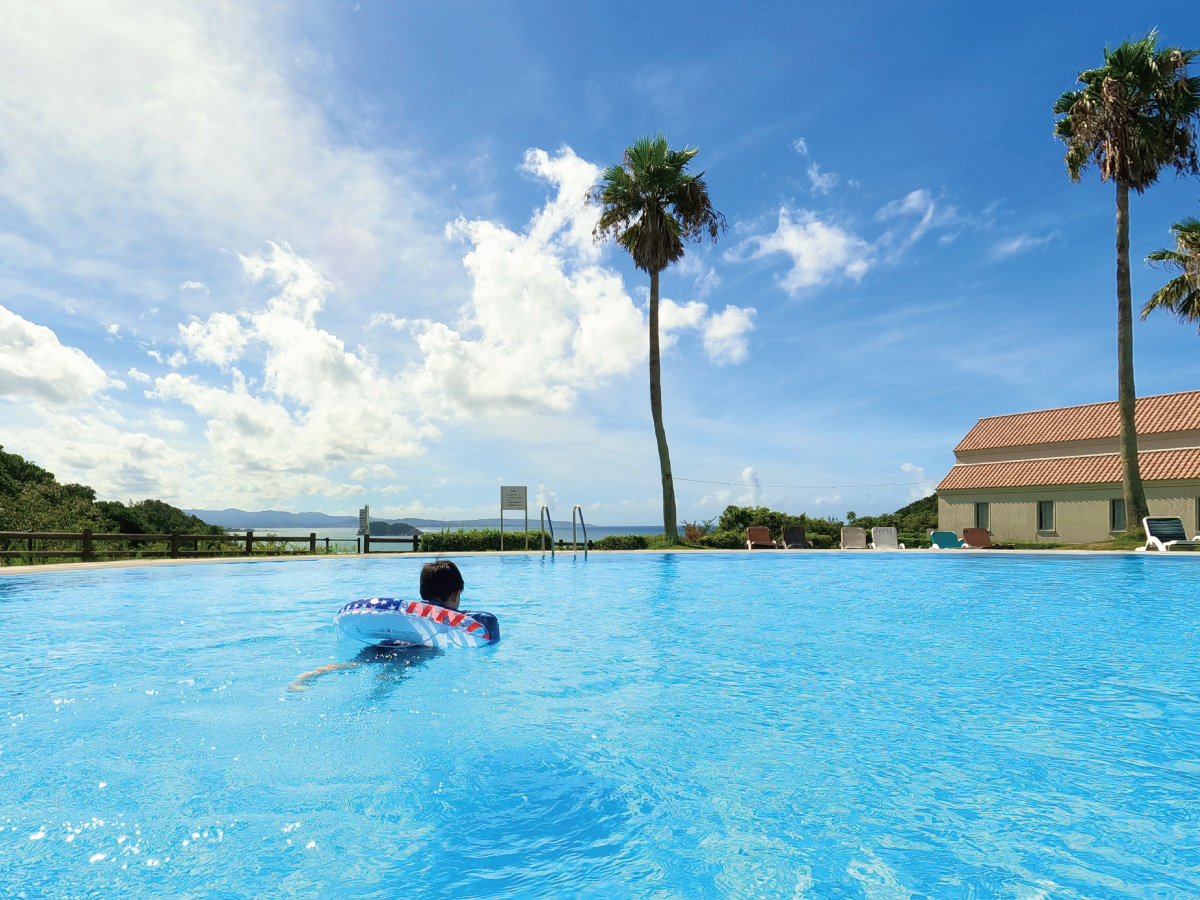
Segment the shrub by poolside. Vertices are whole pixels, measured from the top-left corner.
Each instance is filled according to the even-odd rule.
[[[500,551],[500,532],[497,528],[476,530],[445,532],[425,532],[420,535],[419,550],[432,553],[456,552]],[[504,543],[506,550],[523,550],[525,546],[526,531],[504,531]],[[536,550],[542,548],[542,535],[545,535],[546,547],[550,546],[550,535],[542,531],[528,531],[530,549]]]
[[[599,550],[643,550],[649,548],[649,542],[646,535],[611,535],[593,542],[593,548]]]

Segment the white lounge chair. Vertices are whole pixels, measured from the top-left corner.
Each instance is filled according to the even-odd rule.
[[[1195,536],[1192,540],[1188,540],[1182,521],[1179,517],[1151,516],[1143,518],[1143,526],[1148,539],[1146,545],[1136,549],[1141,552],[1153,549],[1161,551],[1168,551],[1172,549],[1200,549],[1200,535]]]
[[[841,530],[841,549],[868,549],[868,543],[866,537],[866,530],[860,527],[843,527]]]
[[[877,550],[886,550],[907,549],[903,543],[898,542],[898,533],[896,527],[873,527],[871,530],[871,548]]]

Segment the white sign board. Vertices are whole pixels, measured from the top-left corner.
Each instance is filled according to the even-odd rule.
[[[501,510],[527,510],[527,486],[501,486]]]
[[[369,505],[359,510],[358,535],[369,535],[369,526],[370,522],[369,515]]]

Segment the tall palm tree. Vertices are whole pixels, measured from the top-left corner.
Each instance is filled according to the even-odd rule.
[[[1067,145],[1065,161],[1071,179],[1077,182],[1089,163],[1098,165],[1102,181],[1112,180],[1116,186],[1118,338],[1118,378],[1123,489],[1127,521],[1135,531],[1148,511],[1138,464],[1132,336],[1132,298],[1129,257],[1129,190],[1142,193],[1157,181],[1160,170],[1169,166],[1181,174],[1200,174],[1194,129],[1200,106],[1200,78],[1188,77],[1188,66],[1200,51],[1158,47],[1156,30],[1145,37],[1104,51],[1104,66],[1082,72],[1077,78],[1084,88],[1064,93],[1052,108],[1058,117],[1054,134]]]
[[[1174,314],[1182,322],[1200,323],[1200,218],[1188,217],[1170,226],[1176,241],[1176,250],[1160,249],[1152,252],[1146,258],[1152,265],[1181,273],[1151,296],[1143,308],[1141,315],[1143,322],[1154,309],[1164,309]]]
[[[684,241],[701,241],[706,233],[714,242],[726,226],[725,217],[713,208],[703,175],[687,173],[686,168],[699,149],[688,147],[680,151],[670,150],[666,138],[660,133],[654,137],[645,136],[625,150],[622,163],[605,169],[601,183],[589,193],[590,200],[601,208],[601,215],[593,234],[597,240],[613,237],[631,256],[636,267],[650,274],[649,342],[650,400],[662,476],[664,532],[669,542],[678,542],[678,525],[669,452],[662,419],[661,362],[659,336],[659,273],[685,255]]]

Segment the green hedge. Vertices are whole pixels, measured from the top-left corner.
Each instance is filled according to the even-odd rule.
[[[419,548],[421,552],[441,553],[487,551],[500,551],[500,533],[498,529],[482,529],[478,530],[443,532],[425,532],[420,535]],[[521,531],[505,531],[504,536],[505,550],[524,550],[526,533]],[[545,534],[546,546],[550,547],[550,534],[540,531],[528,531],[530,549],[536,550],[542,547],[542,535]]]
[[[712,549],[746,549],[746,539],[745,533],[718,530],[701,536],[698,541],[699,546]]]
[[[593,542],[594,549],[601,550],[641,550],[648,549],[648,541],[646,535],[611,535]]]

